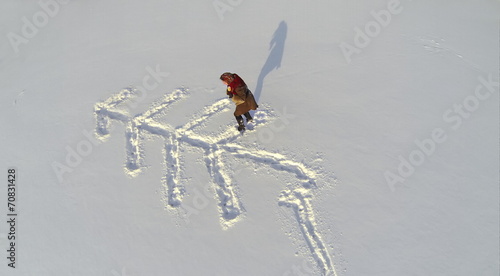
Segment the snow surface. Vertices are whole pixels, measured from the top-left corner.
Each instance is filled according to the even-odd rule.
[[[499,276],[499,1],[442,1],[380,0],[362,1],[232,0],[70,1],[3,1],[0,13],[0,81],[2,109],[1,161],[4,183],[0,191],[0,217],[8,221],[7,168],[17,167],[15,247],[15,269],[8,266],[11,231],[7,223],[0,224],[0,275],[108,275],[115,276],[160,275],[485,275]],[[237,72],[253,90],[260,106],[244,136],[236,132],[232,106],[218,77],[225,71]]]

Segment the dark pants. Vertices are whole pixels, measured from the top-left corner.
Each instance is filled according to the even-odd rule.
[[[247,121],[247,123],[251,120],[253,119],[250,114],[251,113],[247,112],[243,114],[245,117]],[[243,124],[243,118],[240,114],[239,116],[235,116],[237,121],[239,125]]]

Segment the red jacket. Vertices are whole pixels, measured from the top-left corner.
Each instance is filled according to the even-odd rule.
[[[233,74],[233,76],[234,80],[230,83],[228,85],[228,92],[229,92],[234,95],[238,94],[237,93],[237,89],[243,87],[245,88],[243,91],[246,91],[246,86],[245,82],[236,74]]]

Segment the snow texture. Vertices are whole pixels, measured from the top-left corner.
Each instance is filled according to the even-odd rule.
[[[230,0],[196,1],[177,0],[123,1],[28,0],[3,2],[0,12],[0,87],[3,184],[0,193],[0,276],[108,275],[113,276],[164,275],[390,276],[423,275],[500,275],[499,82],[500,0],[450,1],[375,0],[367,1]],[[245,132],[237,132],[233,105],[218,77],[225,71],[239,73],[260,104]],[[15,190],[12,185],[12,168],[16,171]]]

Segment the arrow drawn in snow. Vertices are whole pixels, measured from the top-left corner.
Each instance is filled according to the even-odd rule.
[[[240,219],[245,210],[236,191],[236,183],[230,175],[225,155],[229,154],[235,157],[250,160],[259,165],[266,165],[278,171],[286,172],[295,176],[298,180],[295,185],[286,184],[287,190],[282,191],[278,202],[280,206],[286,206],[292,208],[303,237],[319,267],[323,275],[337,276],[331,257],[318,231],[311,202],[312,200],[311,190],[317,188],[318,173],[305,164],[293,160],[282,154],[240,145],[236,141],[242,136],[234,127],[228,126],[227,130],[213,136],[199,134],[195,132],[205,122],[216,115],[230,110],[230,101],[222,99],[206,107],[195,117],[182,126],[178,127],[173,127],[163,122],[158,122],[157,118],[167,114],[169,107],[189,96],[188,89],[178,89],[166,95],[144,112],[132,117],[118,106],[135,96],[134,89],[127,88],[105,100],[96,104],[94,110],[96,121],[96,136],[104,142],[110,135],[110,128],[112,120],[125,124],[126,152],[125,173],[133,178],[146,169],[144,162],[144,139],[146,135],[153,135],[163,138],[164,144],[163,150],[164,158],[164,176],[162,180],[162,198],[167,208],[176,208],[181,206],[186,189],[181,175],[183,171],[181,149],[186,146],[203,149],[203,158],[208,174],[212,179],[218,204],[221,226],[225,229],[229,228]],[[258,127],[267,123],[272,113],[265,105],[261,105],[261,109],[255,114],[254,119]]]

